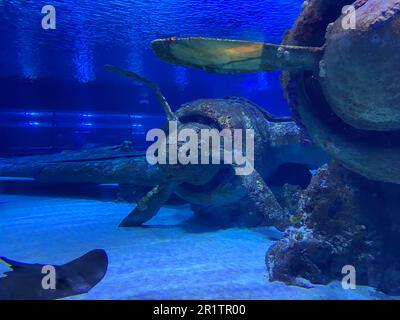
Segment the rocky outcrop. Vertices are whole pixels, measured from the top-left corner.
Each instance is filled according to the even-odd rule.
[[[294,214],[291,218],[293,226],[286,231],[284,237],[269,249],[266,256],[266,262],[269,275],[271,281],[282,281],[289,284],[302,285],[302,279],[306,279],[315,284],[326,284],[334,280],[339,280],[343,279],[342,268],[347,265],[355,266],[357,285],[369,285],[389,294],[400,294],[400,258],[397,246],[400,239],[400,217],[397,213],[400,207],[400,187],[396,185],[373,182],[355,174],[340,166],[334,164],[322,167],[313,178],[308,188],[302,192]]]

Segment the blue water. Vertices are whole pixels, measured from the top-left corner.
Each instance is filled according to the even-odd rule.
[[[207,74],[199,70],[173,66],[158,60],[151,51],[150,44],[153,39],[175,36],[181,37],[196,36],[239,39],[280,43],[285,31],[291,27],[301,8],[302,0],[260,0],[256,1],[240,0],[152,0],[148,1],[138,0],[101,1],[85,0],[55,0],[50,2],[56,9],[56,30],[46,30],[42,28],[42,8],[49,1],[25,0],[0,0],[0,126],[0,157],[12,154],[40,153],[65,149],[76,149],[89,145],[113,145],[125,140],[132,140],[138,149],[145,145],[145,132],[152,127],[159,127],[164,115],[156,97],[146,88],[129,80],[104,71],[104,64],[113,64],[130,69],[159,83],[172,108],[176,110],[181,104],[202,98],[221,98],[229,96],[240,96],[248,98],[276,115],[289,115],[290,111],[283,96],[279,81],[279,72],[242,75]],[[130,124],[124,120],[130,117],[134,120]],[[81,115],[94,115],[90,119]]]
[[[197,36],[239,39],[280,43],[285,31],[291,27],[301,8],[302,0],[120,0],[116,1],[70,0],[39,1],[35,0],[0,0],[0,143],[0,156],[30,153],[42,153],[79,148],[89,145],[110,145],[132,140],[136,148],[143,146],[145,132],[153,126],[160,126],[164,115],[155,97],[146,88],[121,77],[105,73],[104,64],[113,64],[130,69],[158,83],[174,110],[182,104],[201,98],[246,97],[276,115],[290,115],[279,84],[279,72],[242,75],[219,75],[173,66],[160,61],[152,54],[150,42],[156,38]],[[112,202],[105,193],[95,199],[88,199],[75,188],[72,196],[62,188],[50,191],[46,185],[31,185],[29,180],[5,179],[0,184],[0,254],[20,261],[59,264],[69,261],[94,248],[104,248],[109,256],[109,269],[105,279],[88,294],[73,299],[353,299],[373,299],[375,290],[361,286],[357,290],[344,292],[338,282],[308,290],[269,282],[264,260],[267,249],[282,235],[273,228],[227,229],[201,226],[195,222],[189,206],[163,207],[158,215],[143,228],[122,229],[116,227],[136,204]],[[57,30],[42,30],[42,7],[48,4],[56,6]],[[0,264],[0,275],[6,268]]]
[[[159,113],[160,109],[156,104],[153,96],[148,94],[147,90],[127,80],[106,74],[103,69],[103,64],[114,64],[132,69],[159,83],[172,106],[176,108],[183,103],[199,98],[239,95],[244,96],[258,103],[272,112],[281,115],[290,113],[282,96],[277,73],[268,74],[264,73],[248,75],[207,75],[200,71],[172,66],[157,60],[150,50],[150,42],[157,38],[176,36],[195,36],[232,38],[279,43],[285,31],[291,27],[300,10],[302,0],[260,0],[256,1],[242,0],[149,0],[105,0],[101,1],[85,0],[51,0],[57,11],[57,30],[43,30],[41,26],[41,9],[49,1],[25,0],[7,0],[0,3],[0,109],[37,110],[83,110],[113,112],[134,112]],[[139,102],[147,99],[152,103],[145,110]]]

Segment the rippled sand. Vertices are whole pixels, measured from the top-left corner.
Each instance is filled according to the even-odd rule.
[[[368,299],[385,298],[369,287],[360,287],[356,290],[346,291],[342,289],[339,283],[307,289],[287,286],[281,283],[268,283],[264,262],[265,253],[279,235],[274,229],[267,228],[222,230],[201,226],[191,220],[192,215],[188,206],[163,208],[158,216],[145,227],[128,229],[118,229],[117,225],[126,214],[132,209],[133,205],[90,200],[7,195],[0,195],[0,254],[16,260],[28,262],[53,263],[64,263],[73,259],[94,248],[103,248],[108,252],[110,264],[108,272],[103,281],[88,294],[77,297],[73,299]]]

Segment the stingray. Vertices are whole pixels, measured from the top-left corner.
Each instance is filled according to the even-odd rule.
[[[0,300],[51,300],[64,298],[87,293],[103,279],[106,273],[108,266],[108,257],[104,250],[98,249],[91,251],[77,259],[63,265],[30,264],[11,260],[1,256],[0,261],[4,262],[12,271],[5,272],[3,277],[0,277]],[[54,270],[55,282],[55,289],[45,289],[43,283],[47,274],[49,267]]]

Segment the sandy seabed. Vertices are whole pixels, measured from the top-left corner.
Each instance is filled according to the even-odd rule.
[[[117,228],[118,224],[133,208],[132,204],[66,198],[8,195],[0,195],[0,255],[16,260],[31,263],[62,264],[74,259],[95,248],[105,249],[109,257],[109,267],[106,277],[90,293],[70,298],[75,299],[270,299],[375,299],[387,297],[371,288],[358,286],[356,290],[343,290],[339,282],[307,289],[289,286],[279,282],[269,283],[264,261],[266,251],[280,235],[274,228],[237,229],[220,229],[202,226],[194,221],[189,206],[163,208],[159,214],[144,227],[125,229]],[[6,271],[6,266],[0,265],[0,272]]]

